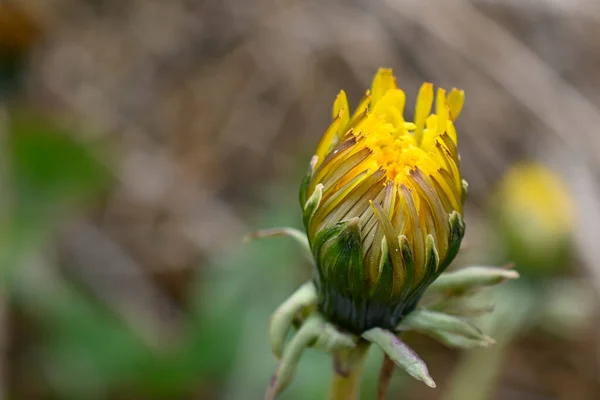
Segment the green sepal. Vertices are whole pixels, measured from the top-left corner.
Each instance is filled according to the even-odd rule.
[[[343,229],[344,225],[343,223],[338,223],[333,226],[324,229],[318,232],[313,239],[311,244],[313,256],[315,258],[317,265],[317,270],[319,274],[320,280],[322,280],[324,275],[326,272],[323,268],[323,258],[322,254],[331,240]]]
[[[313,242],[313,254],[317,262],[319,273],[321,277],[327,284],[335,287],[342,292],[358,293],[359,294],[364,293],[365,283],[366,285],[362,261],[361,237],[358,217],[347,221],[343,221],[330,228],[324,229],[317,234]]]
[[[363,264],[362,241],[360,226],[360,219],[357,217],[350,220],[344,230],[340,232],[338,244],[341,248],[338,260],[339,264],[345,262],[347,273],[347,283],[348,291],[352,294],[363,294],[367,289],[367,284]],[[344,270],[343,264],[340,269]]]
[[[428,234],[425,241],[425,257],[424,274],[419,281],[415,283],[408,297],[405,301],[409,309],[415,306],[425,290],[435,279],[442,271],[438,271],[440,264],[439,254],[435,246],[435,243],[432,235]]]
[[[405,298],[408,294],[413,284],[415,267],[414,261],[410,247],[410,243],[405,235],[398,236],[389,219],[385,216],[385,212],[379,204],[371,203],[374,212],[379,221],[380,225],[383,229],[387,246],[382,254],[386,256],[381,259],[386,263],[390,261],[392,265],[391,278],[391,296],[394,298]],[[380,267],[380,271],[384,272],[381,267],[385,268],[385,264]],[[385,281],[385,285],[389,284]]]
[[[323,185],[319,183],[316,186],[312,194],[304,204],[303,209],[303,221],[304,225],[307,230],[309,229],[309,223],[315,213],[317,209],[320,204],[322,197]]]
[[[304,323],[285,348],[276,371],[271,380],[271,382],[264,399],[274,399],[281,391],[287,387],[294,377],[298,363],[305,348],[313,344],[318,338],[323,329],[325,322],[323,318],[318,314],[312,314]]]
[[[399,367],[403,369],[411,376],[423,382],[430,387],[435,388],[436,385],[429,373],[425,362],[419,357],[417,353],[400,340],[393,332],[379,328],[373,328],[363,333],[362,337],[370,342],[379,346],[390,359]]]
[[[381,256],[379,266],[378,268],[380,272],[378,281],[374,283],[370,295],[370,297],[378,300],[384,304],[388,303],[392,297],[394,284],[394,266],[389,255],[389,251],[386,238],[384,237],[381,242]]]
[[[430,285],[426,293],[445,293],[449,295],[460,295],[471,292],[486,286],[492,286],[506,281],[506,280],[519,278],[519,273],[514,270],[504,268],[477,266],[471,266],[459,270],[444,273]]]
[[[490,344],[494,342],[478,328],[472,324],[456,316],[440,312],[432,311],[422,309],[414,311],[404,318],[397,328],[399,331],[408,330],[416,330],[437,337],[446,333],[459,336],[482,343]]]
[[[352,351],[356,346],[358,341],[358,337],[349,333],[343,331],[339,329],[334,325],[330,323],[326,323],[323,328],[322,332],[321,332],[313,345],[314,348],[317,349],[334,354],[338,353],[342,353],[346,351]]]
[[[468,186],[469,186],[467,181],[463,179],[461,182],[462,191],[461,196],[461,204],[464,206],[467,196],[468,192]]]
[[[398,239],[399,239],[400,246],[402,258],[403,259],[404,269],[406,274],[404,278],[404,286],[402,290],[401,297],[406,298],[410,293],[411,289],[414,285],[415,273],[416,266],[415,265],[414,259],[408,238],[404,235],[400,235]]]
[[[432,277],[437,277],[441,271],[439,271],[440,265],[440,259],[439,254],[435,246],[435,242],[433,236],[430,234],[428,234],[425,242],[426,246],[425,251],[425,259],[426,277],[425,281],[427,281]]]
[[[446,346],[450,348],[465,349],[471,349],[481,347],[488,347],[495,342],[489,338],[485,340],[479,340],[473,339],[463,336],[444,331],[436,331],[434,332],[427,332],[430,336],[439,341]]]
[[[312,175],[312,171],[309,170],[305,175],[301,183],[299,190],[299,199],[301,207],[304,207],[306,203],[308,187],[310,183]]]
[[[450,233],[448,250],[442,265],[440,269],[440,273],[451,263],[456,256],[460,248],[460,245],[464,236],[465,230],[465,225],[462,216],[458,212],[454,211],[450,214],[449,219]]]
[[[278,308],[272,316],[269,328],[269,334],[272,350],[276,358],[281,358],[283,351],[286,338],[293,324],[294,320],[303,309],[317,305],[317,295],[315,286],[311,281],[303,285]]]
[[[307,193],[312,177],[314,173],[314,169],[317,161],[317,157],[313,156],[312,160],[311,160],[309,168],[302,181],[299,190],[299,198],[301,207],[304,208],[307,200],[308,193]]]

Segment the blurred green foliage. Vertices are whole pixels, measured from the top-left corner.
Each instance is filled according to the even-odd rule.
[[[279,302],[310,276],[310,269],[289,239],[270,239],[245,245],[241,242],[231,244],[231,251],[214,257],[208,265],[199,270],[189,296],[192,306],[178,341],[157,349],[149,346],[105,304],[90,294],[84,285],[62,275],[45,255],[55,230],[67,216],[83,212],[91,200],[110,186],[111,176],[86,145],[74,141],[69,134],[49,121],[27,114],[11,115],[7,136],[5,182],[2,192],[7,212],[2,220],[1,253],[1,284],[8,296],[43,333],[27,351],[32,361],[34,376],[41,376],[56,398],[112,398],[110,393],[135,393],[145,398],[167,398],[193,396],[207,381],[213,388],[216,381],[225,385],[224,398],[233,399],[260,398],[275,366],[266,335],[270,315]],[[330,361],[323,353],[307,355],[300,368],[298,383],[283,398],[288,399],[317,398],[324,395],[330,372]],[[295,188],[272,188],[267,198],[266,213],[251,224],[257,227],[280,225],[298,225]]]

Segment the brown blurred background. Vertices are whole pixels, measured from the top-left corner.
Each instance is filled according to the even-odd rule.
[[[515,162],[535,160],[562,178],[572,199],[575,221],[567,230],[569,250],[551,271],[527,274],[518,292],[535,311],[518,320],[498,355],[470,357],[423,338],[411,338],[439,384],[433,391],[397,372],[388,399],[597,399],[600,388],[597,304],[600,285],[600,4],[595,0],[352,0],[348,1],[248,0],[0,0],[0,146],[2,163],[0,269],[0,399],[259,399],[275,364],[266,339],[269,312],[310,275],[309,268],[286,239],[243,245],[240,239],[253,228],[300,223],[295,191],[316,143],[329,122],[332,101],[342,87],[355,105],[379,66],[392,67],[407,95],[407,115],[411,115],[417,90],[422,81],[466,90],[466,107],[457,123],[463,175],[470,184],[466,215],[467,237],[456,265],[519,262],[520,253],[504,245],[494,221],[502,217],[491,204],[499,181]],[[281,399],[322,399],[330,368],[327,356],[310,353],[302,363],[295,384]],[[554,320],[538,322],[540,303],[553,303],[556,285],[573,289],[552,313]],[[495,371],[492,378],[468,378],[468,366]],[[364,399],[374,398],[373,382],[366,385]],[[374,355],[373,372],[366,380],[375,381],[378,355]],[[470,392],[458,383],[464,375]]]

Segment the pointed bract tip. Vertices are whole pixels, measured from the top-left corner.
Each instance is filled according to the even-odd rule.
[[[485,347],[496,344],[496,340],[491,337],[484,335],[483,340],[484,343],[486,344]]]
[[[436,388],[437,386],[433,379],[429,377],[429,378],[424,380],[423,382],[429,387],[432,388]]]
[[[514,270],[507,270],[505,274],[504,275],[506,279],[517,279],[520,277],[520,273],[518,271]]]
[[[400,245],[402,249],[407,251],[412,252],[410,245],[410,243],[407,236],[403,234],[402,234],[398,237]]]
[[[354,217],[344,221],[346,222],[348,227],[359,227],[360,222],[360,218],[358,217]]]
[[[319,156],[315,155],[311,158],[310,164],[311,172],[313,172],[313,174],[318,161],[318,157]]]

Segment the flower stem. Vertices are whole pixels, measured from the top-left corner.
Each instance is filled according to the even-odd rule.
[[[348,375],[344,376],[335,371],[330,387],[328,400],[359,400],[360,394],[360,385],[365,362],[367,358],[368,350],[371,343],[363,342],[358,344],[357,348],[353,351],[353,360],[352,367]]]

